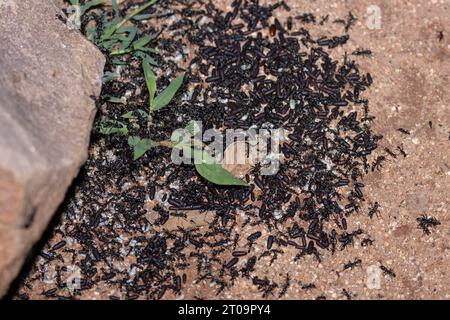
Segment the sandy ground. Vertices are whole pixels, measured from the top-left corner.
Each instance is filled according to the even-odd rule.
[[[284,299],[312,299],[323,296],[329,299],[347,299],[344,289],[353,299],[450,299],[450,197],[450,92],[447,87],[450,79],[450,1],[446,0],[342,1],[319,0],[313,1],[287,1],[292,12],[279,11],[293,16],[310,11],[319,17],[330,13],[330,20],[345,17],[350,10],[359,19],[350,32],[350,41],[341,51],[351,52],[359,47],[373,50],[373,57],[359,57],[361,70],[371,72],[375,84],[364,94],[370,101],[371,113],[378,118],[374,123],[374,131],[385,136],[381,146],[399,151],[395,148],[401,144],[408,155],[405,159],[400,155],[385,162],[381,171],[370,173],[365,179],[366,204],[361,213],[349,219],[349,229],[362,228],[365,232],[353,246],[333,254],[326,252],[321,263],[309,255],[294,263],[295,252],[283,254],[275,261],[267,276],[282,284],[286,274],[290,274],[291,284],[286,293]],[[234,287],[224,290],[217,298],[208,284],[199,285],[192,282],[196,271],[193,267],[180,298],[260,299],[261,295],[251,283],[250,279],[239,278]],[[417,226],[416,218],[423,214],[434,216],[442,223],[426,236]],[[106,286],[85,292],[80,298],[89,299],[107,298],[114,293]],[[367,215],[367,205],[377,200],[381,205],[379,215],[371,220]],[[344,264],[357,259],[362,260],[360,265],[344,271]],[[380,14],[380,28],[372,29],[377,7]],[[32,298],[43,298],[40,290],[27,291]],[[374,240],[372,245],[361,247],[361,240],[369,237]],[[379,266],[384,266],[394,271],[395,276],[384,273]],[[259,246],[255,245],[256,250],[264,251],[265,241],[260,241]],[[410,135],[405,135],[397,130],[401,127],[410,131]],[[304,286],[312,282],[316,287],[308,289]],[[443,31],[444,38],[439,40],[438,31]],[[177,298],[169,293],[164,298]],[[278,289],[275,295],[268,298],[278,298]],[[232,1],[224,1],[225,6]],[[261,278],[266,275],[261,271]]]
[[[349,10],[360,19],[350,32],[351,38],[345,49],[349,52],[353,49],[362,47],[371,49],[374,53],[372,58],[360,59],[361,68],[370,72],[374,79],[374,84],[366,95],[369,99],[372,113],[379,119],[374,122],[374,130],[384,135],[383,146],[393,149],[402,143],[408,155],[404,160],[401,156],[384,164],[383,170],[369,174],[365,179],[367,202],[377,201],[381,204],[380,215],[372,220],[364,214],[352,217],[348,228],[362,227],[375,241],[372,246],[362,247],[357,243],[353,248],[338,252],[333,256],[328,253],[320,264],[310,257],[300,264],[294,263],[288,254],[280,256],[271,272],[281,276],[289,272],[293,281],[286,294],[287,299],[314,298],[321,294],[329,298],[345,298],[344,288],[356,299],[450,299],[450,139],[450,92],[447,88],[450,78],[450,1],[334,1],[320,0],[315,1],[287,1],[292,10],[289,15],[311,12],[318,16],[331,13],[330,19],[344,17]],[[223,298],[258,298],[260,294],[252,291],[254,287],[242,280],[231,291],[224,293]],[[442,224],[430,235],[424,235],[417,227],[416,218],[422,214],[431,215],[439,219]],[[390,268],[397,274],[394,278],[381,272],[380,282],[376,283],[380,265]],[[372,29],[374,20],[374,4],[380,9],[380,29]],[[355,259],[361,259],[361,266],[343,271],[343,264]],[[316,288],[305,291],[301,285],[314,282]],[[406,137],[396,130],[401,127],[407,129],[412,133]],[[195,294],[207,296],[208,288],[202,288]],[[444,38],[439,42],[438,31],[444,31]],[[190,295],[199,289],[193,288]]]

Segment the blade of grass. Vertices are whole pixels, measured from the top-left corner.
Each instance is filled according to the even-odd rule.
[[[149,116],[150,118],[154,110],[154,99],[156,92],[157,88],[156,77],[151,68],[150,62],[146,59],[144,59],[142,63],[146,82],[149,93]]]
[[[142,48],[146,45],[151,42],[152,38],[151,36],[147,35],[145,36],[144,36],[134,42],[133,41],[133,46],[136,50],[138,48]]]
[[[135,16],[139,14],[160,0],[151,0],[151,1],[139,7],[129,15],[125,17],[122,21],[113,26],[106,31],[105,32],[103,36],[103,39],[107,39],[111,37],[115,32],[123,26],[130,20]]]
[[[155,60],[149,55],[146,53],[142,51],[138,51],[134,53],[134,55],[142,60],[146,60],[151,64],[149,65],[157,66],[157,64]]]
[[[165,90],[154,99],[154,111],[157,111],[163,108],[169,104],[173,98],[176,93],[183,83],[185,73],[182,73],[182,74],[173,80]]]
[[[120,13],[119,12],[117,2],[117,0],[111,0],[111,5],[115,15],[115,17],[118,17]]]
[[[152,15],[148,14],[143,14],[141,15],[137,15],[133,17],[133,20],[140,21],[145,20],[149,20],[147,19],[151,18]]]

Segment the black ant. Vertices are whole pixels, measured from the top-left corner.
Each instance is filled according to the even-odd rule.
[[[342,292],[346,297],[348,300],[352,300],[352,296],[350,292],[349,292],[344,288],[342,291]]]
[[[366,246],[374,244],[372,243],[375,241],[369,238],[366,238],[361,241],[361,245],[362,247],[366,247]]]
[[[289,274],[286,274],[286,280],[281,290],[280,289],[279,298],[280,298],[286,294],[286,292],[290,285],[290,278]]]
[[[348,269],[351,269],[351,271],[354,267],[359,266],[360,266],[362,262],[361,259],[355,259],[355,261],[349,261],[348,263],[344,264],[343,272],[344,271]]]
[[[377,201],[374,203],[369,208],[369,212],[368,214],[371,219],[372,219],[374,215],[375,215],[379,212],[379,208],[380,206],[378,202]]]
[[[418,222],[418,228],[422,229],[423,233],[428,235],[431,233],[430,228],[431,227],[436,227],[436,226],[441,224],[436,218],[429,216],[431,217],[429,217],[425,215],[422,215],[416,219]]]
[[[386,267],[382,265],[380,267],[384,274],[390,276],[391,278],[395,278],[396,276],[395,272],[393,270]]]
[[[383,163],[386,159],[386,157],[384,156],[378,156],[374,162],[372,164],[372,173],[375,169],[380,170],[381,167],[382,169],[382,161]]]
[[[385,152],[391,156],[391,157],[396,158],[397,158],[397,155],[388,148],[386,148],[388,147],[384,148]]]
[[[367,49],[358,49],[354,51],[353,50],[352,55],[361,56],[370,56],[372,55],[372,51]]]
[[[397,130],[402,133],[408,135],[410,135],[410,132],[407,130],[402,128],[398,128]]]
[[[397,148],[401,154],[402,156],[406,158],[407,156],[406,152],[404,151],[403,146],[397,146]]]

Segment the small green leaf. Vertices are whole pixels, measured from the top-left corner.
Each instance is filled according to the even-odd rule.
[[[117,80],[119,77],[120,76],[116,73],[107,71],[106,73],[105,71],[103,78],[102,77],[102,82],[103,84],[113,80]]]
[[[111,59],[111,64],[118,65],[126,65],[127,63],[118,59],[113,59],[112,61]]]
[[[147,112],[141,109],[138,109],[137,112],[140,113],[138,114],[144,118],[148,118],[148,116],[149,116]]]
[[[223,168],[220,164],[216,163],[212,157],[204,151],[194,151],[195,157],[201,157],[202,163],[195,164],[196,170],[202,177],[211,182],[218,185],[235,186],[249,186],[244,180],[236,178],[233,174]]]
[[[147,35],[133,42],[133,46],[135,50],[141,49],[142,48],[146,45],[151,42],[152,39],[151,36]]]
[[[99,44],[100,45],[105,49],[109,51],[110,51],[116,46],[117,42],[117,40],[115,39],[111,40],[104,40],[106,41],[101,40]]]
[[[117,3],[117,0],[112,0],[111,3],[111,5],[116,17],[118,17],[120,14]]]
[[[88,11],[97,6],[102,5],[104,4],[105,0],[93,0],[86,3],[86,4],[82,6],[80,15],[82,16]]]
[[[189,121],[186,127],[186,130],[194,136],[198,133],[199,133],[201,129],[197,121],[193,120]]]
[[[105,97],[104,95],[104,99],[106,99],[106,101],[113,103],[123,104],[127,104],[126,103],[125,99],[111,96],[110,95],[106,95]]]
[[[133,136],[128,138],[128,144],[133,147],[137,145],[141,139],[140,137]]]
[[[157,64],[155,60],[149,55],[141,50],[140,51],[134,52],[134,55],[142,60],[146,60],[151,64],[149,65],[157,66]]]
[[[128,34],[124,37],[122,37],[121,43],[119,49],[119,51],[123,51],[130,47],[131,44],[135,38],[137,34],[138,30],[137,26],[132,26],[134,27],[124,27],[117,31],[119,33],[124,34],[122,33],[127,33]]]
[[[126,113],[121,116],[122,118],[127,119],[133,119],[137,118],[133,115],[133,111],[130,111]]]
[[[184,77],[184,73],[182,73],[182,74],[173,80],[166,89],[162,90],[164,91],[156,97],[154,101],[154,110],[156,111],[161,109],[169,104],[173,98],[176,93],[183,83]]]
[[[132,18],[134,20],[138,21],[147,20],[153,16],[150,14],[140,14],[142,15],[137,15]]]
[[[156,49],[152,48],[148,48],[140,47],[141,48],[136,48],[136,50],[137,50],[150,53],[155,54],[158,52]]]
[[[147,59],[144,59],[142,63],[146,82],[149,93],[150,114],[152,112],[154,108],[154,99],[156,92],[157,88],[156,85],[156,77],[151,68],[150,63]]]
[[[138,137],[129,137],[128,142],[128,143],[133,149],[133,156],[134,160],[136,160],[143,156],[146,152],[154,147],[159,146],[159,143],[150,139],[142,139]]]
[[[127,135],[128,133],[128,129],[126,125],[119,121],[113,120],[107,120],[100,123],[98,129],[101,134],[107,135],[114,134],[118,134]]]

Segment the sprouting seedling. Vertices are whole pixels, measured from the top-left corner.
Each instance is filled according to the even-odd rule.
[[[237,178],[230,172],[225,169],[211,156],[202,148],[200,150],[196,148],[193,141],[188,142],[172,141],[155,141],[151,139],[145,139],[138,137],[129,137],[128,143],[133,149],[133,158],[136,160],[143,156],[146,152],[156,147],[178,148],[190,151],[189,153],[194,160],[196,171],[205,179],[217,185],[242,186],[249,186],[244,180]],[[172,81],[167,88],[162,91],[157,97],[157,81],[156,76],[151,68],[150,62],[145,58],[142,63],[146,82],[149,93],[149,103],[148,124],[151,125],[152,118],[152,114],[156,111],[160,110],[170,104],[173,98],[183,83],[184,77],[184,72]],[[198,129],[195,122],[191,121],[185,129],[194,137]]]
[[[138,27],[134,25],[126,25],[132,19],[144,19],[149,15],[143,15],[139,16],[139,14],[150,7],[159,0],[154,0],[147,2],[136,9],[129,15],[122,19],[119,12],[117,4],[117,0],[111,0],[111,4],[114,13],[114,17],[111,21],[105,14],[102,21],[103,29],[99,35],[95,29],[86,28],[85,32],[87,37],[99,46],[108,51],[112,55],[120,55],[132,53],[141,58],[147,58],[155,63],[148,53],[156,53],[155,49],[145,47],[159,35],[158,33],[147,35],[135,40],[138,34]],[[104,5],[106,0],[94,0],[87,2],[82,6],[80,6],[79,0],[67,0],[77,8],[77,14],[81,17],[90,10],[100,5]]]
[[[125,26],[126,23],[159,0],[153,0],[141,6],[125,18],[120,20],[116,0],[112,0],[112,7],[116,17],[111,21],[104,21],[105,28],[97,44],[107,50],[111,56],[132,53],[141,58],[145,79],[149,94],[149,112],[138,110],[139,115],[147,117],[149,126],[151,125],[153,113],[160,110],[169,105],[184,82],[184,72],[174,79],[170,83],[158,96],[157,94],[157,79],[151,67],[156,62],[146,53],[155,53],[154,49],[144,47],[158,36],[159,34],[147,35],[135,40],[138,30],[137,26]],[[170,141],[159,141],[133,136],[128,137],[128,144],[133,148],[133,159],[137,160],[150,150],[156,147],[189,149],[191,157],[195,159],[195,167],[200,176],[209,181],[218,185],[247,186],[245,181],[235,177],[218,163],[203,149],[196,149],[193,142],[185,143]],[[113,134],[129,135],[128,127],[120,121],[108,120],[100,123],[99,132],[106,135]],[[125,103],[122,99],[110,96],[105,96],[111,103]],[[136,120],[135,112],[131,111],[121,117],[129,120]],[[104,1],[93,0],[84,12]],[[107,74],[104,80],[106,82],[117,78],[116,74]],[[191,133],[195,131],[194,123],[190,122],[186,129]],[[119,44],[119,49],[112,50]],[[69,0],[74,2],[79,0]]]
[[[159,142],[149,139],[142,139],[138,137],[130,137],[128,140],[129,145],[133,148],[133,158],[136,160],[143,156],[145,153],[153,148],[160,146],[160,147],[175,148],[190,151],[185,153],[195,160],[194,162],[196,170],[203,178],[217,185],[236,186],[248,186],[248,184],[243,180],[236,177],[230,172],[225,169],[203,148],[195,148],[195,144],[194,141],[185,142],[181,140],[179,141],[159,141]],[[185,129],[193,135],[195,135],[195,122],[191,121]]]
[[[156,77],[151,68],[151,64],[148,59],[144,59],[142,63],[146,82],[149,93],[149,115],[148,119],[149,125],[151,124],[152,116],[155,111],[158,111],[170,104],[173,98],[183,83],[184,79],[184,72],[173,80],[172,80],[168,87],[163,90],[159,95],[155,97],[157,89]]]

